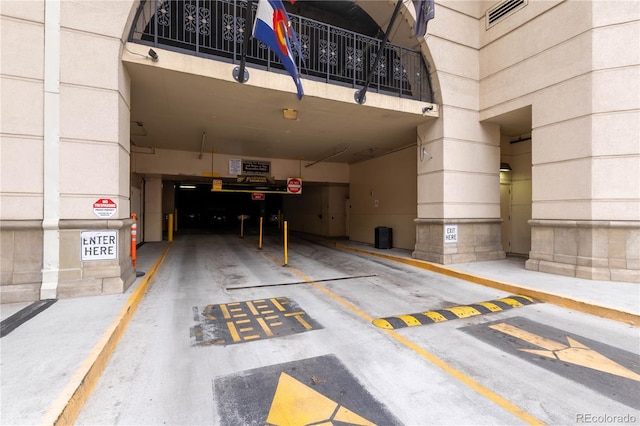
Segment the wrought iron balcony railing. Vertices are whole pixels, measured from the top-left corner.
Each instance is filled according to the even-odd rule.
[[[246,0],[142,0],[128,41],[173,50],[188,54],[236,63],[240,62],[245,34]],[[298,68],[303,77],[359,89],[364,86],[375,60],[381,40],[296,15],[289,16],[302,48],[302,58],[297,57]],[[433,98],[429,75],[422,53],[388,43],[372,74],[369,90],[389,95],[429,102],[433,102]],[[285,70],[276,56],[262,43],[251,37],[246,60],[251,66],[269,70]],[[256,2],[252,2],[255,16]]]

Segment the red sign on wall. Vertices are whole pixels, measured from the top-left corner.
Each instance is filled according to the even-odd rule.
[[[265,194],[260,192],[255,192],[251,194],[252,198],[252,200],[260,201],[265,200]]]
[[[98,199],[93,205],[94,213],[98,216],[102,218],[109,218],[113,216],[117,210],[117,204],[110,199]]]
[[[287,192],[293,194],[301,194],[302,190],[302,183],[301,179],[297,178],[288,178],[287,181]]]

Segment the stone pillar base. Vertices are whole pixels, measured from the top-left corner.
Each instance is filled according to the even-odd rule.
[[[506,257],[501,245],[501,219],[415,219],[416,229],[416,242],[413,257],[419,259],[441,264],[451,264],[502,259]],[[452,234],[445,241],[445,227],[454,226],[456,231],[455,242]]]
[[[59,225],[59,265],[56,298],[65,298],[122,293],[127,290],[136,278],[130,255],[130,234],[131,218],[121,220],[60,220]],[[2,221],[1,226],[2,256],[0,290],[0,303],[29,302],[39,300],[42,282],[43,236],[42,221]],[[117,230],[117,255],[116,259],[81,261],[81,231]]]
[[[558,220],[530,220],[532,241],[532,248],[528,260],[525,265],[525,269],[594,280],[605,280],[640,283],[640,222],[622,221],[580,221]]]

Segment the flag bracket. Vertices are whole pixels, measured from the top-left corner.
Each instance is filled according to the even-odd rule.
[[[249,80],[249,73],[245,68],[243,71],[242,80],[240,77],[241,73],[240,68],[242,67],[236,66],[233,70],[232,74],[234,79],[239,82],[243,83]]]
[[[377,51],[374,63],[372,64],[371,68],[368,73],[366,78],[366,82],[363,88],[355,92],[355,99],[358,104],[364,104],[366,100],[365,96],[369,86],[371,82],[372,76],[379,63],[381,55],[385,48],[391,31],[398,15],[402,4],[402,0],[398,0],[396,4],[387,29]]]

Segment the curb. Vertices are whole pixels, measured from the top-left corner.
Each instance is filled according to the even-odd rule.
[[[127,326],[131,318],[135,312],[148,288],[153,277],[167,255],[172,244],[169,244],[129,298],[126,303],[78,369],[73,375],[66,386],[40,421],[40,425],[73,425],[76,419],[98,381]]]
[[[514,294],[518,294],[531,297],[539,301],[549,303],[566,308],[594,315],[639,327],[640,325],[640,315],[596,305],[586,302],[576,300],[566,297],[512,284],[505,282],[484,277],[465,272],[457,271],[448,267],[421,260],[399,257],[347,246],[334,242],[334,246],[339,249],[370,255],[405,264],[438,273]]]

